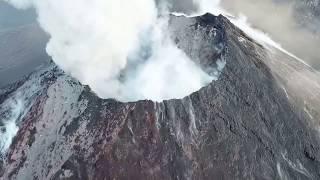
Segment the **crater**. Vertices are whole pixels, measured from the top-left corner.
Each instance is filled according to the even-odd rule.
[[[132,102],[142,100],[151,100],[159,102],[164,100],[177,99],[183,98],[197,91],[218,79],[226,64],[224,56],[226,44],[225,32],[222,26],[223,17],[206,14],[205,15],[191,18],[183,16],[179,16],[171,15],[166,31],[160,33],[161,41],[154,40],[149,37],[145,37],[150,35],[148,32],[140,37],[141,45],[130,57],[126,66],[121,72],[118,78],[120,84],[116,92],[110,98],[110,91],[114,91],[115,86],[111,85],[112,88],[89,84],[90,88],[101,98],[106,99],[112,98],[122,102]]]

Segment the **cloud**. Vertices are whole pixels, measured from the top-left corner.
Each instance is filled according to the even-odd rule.
[[[165,1],[141,0],[94,0],[90,1],[84,0],[26,0],[22,1],[14,0],[6,0],[19,8],[35,7],[38,16],[38,20],[41,26],[51,37],[47,47],[47,52],[60,67],[78,79],[84,84],[89,85],[101,98],[112,98],[124,101],[133,101],[143,99],[161,100],[175,98],[181,98],[199,89],[210,82],[213,78],[203,72],[199,66],[191,61],[171,40],[167,31],[166,16],[158,16],[169,13],[164,11],[173,8],[190,8],[179,4],[171,4]]]
[[[191,14],[197,12],[199,8],[197,4],[194,1],[194,0],[160,0],[156,0],[156,4],[161,4],[165,2],[166,3],[168,8],[170,12],[177,12],[187,14]]]
[[[32,0],[3,0],[6,2],[10,2],[8,3],[14,4],[15,7],[20,9],[24,9],[28,8],[32,6]]]

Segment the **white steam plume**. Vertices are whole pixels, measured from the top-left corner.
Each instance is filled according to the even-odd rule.
[[[203,14],[209,12],[215,15],[224,14],[228,13],[220,6],[220,4],[221,0],[193,0],[194,2],[198,7],[198,12],[196,13]]]
[[[146,99],[159,100],[175,98],[181,98],[199,89],[213,79],[206,74],[196,65],[180,50],[175,46],[166,33],[166,24],[163,19],[158,17],[158,11],[154,0],[42,0],[4,0],[19,8],[26,8],[31,7],[35,8],[38,14],[38,20],[41,26],[51,37],[47,47],[47,52],[60,67],[78,79],[84,84],[88,85],[100,96],[104,98],[114,98],[123,101],[132,101],[142,99]],[[143,46],[149,46],[151,53],[142,60],[140,54],[144,52]],[[132,68],[131,64],[136,64]]]
[[[6,118],[2,118],[1,121],[3,124],[2,128],[0,132],[0,157],[4,155],[6,151],[10,146],[12,142],[13,137],[15,136],[18,131],[18,127],[16,123],[16,122],[19,118],[23,112],[26,107],[24,107],[24,104],[20,101],[22,100],[14,100],[16,101],[11,101],[6,104],[4,104],[4,109],[5,109],[10,112],[6,112],[7,116]],[[6,113],[0,112],[0,114],[4,114]]]

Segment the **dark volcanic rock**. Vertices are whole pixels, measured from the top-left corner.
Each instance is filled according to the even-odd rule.
[[[196,18],[172,17],[170,24],[172,35],[179,47],[209,72],[211,68],[217,66],[217,61],[226,62],[225,68],[221,72],[218,80],[185,98],[161,102],[143,101],[128,103],[100,99],[87,88],[52,65],[41,72],[36,72],[26,82],[36,79],[41,82],[20,124],[20,129],[9,149],[4,161],[2,179],[125,179],[320,179],[320,159],[319,138],[314,130],[308,126],[309,117],[290,103],[284,91],[279,85],[271,71],[263,61],[266,51],[234,26],[224,17],[207,14]],[[8,91],[6,97],[10,97],[24,85],[19,84],[14,92]]]

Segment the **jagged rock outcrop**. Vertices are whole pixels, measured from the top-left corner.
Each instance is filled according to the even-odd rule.
[[[152,179],[320,179],[320,142],[315,130],[308,126],[309,116],[289,101],[286,93],[273,73],[263,60],[268,56],[266,50],[235,27],[224,17],[207,14],[196,18],[172,17],[170,21],[170,27],[175,43],[206,70],[219,67],[219,63],[227,63],[222,71],[213,72],[221,74],[218,80],[185,98],[160,102],[144,101],[124,103],[109,99],[104,100],[97,97],[91,90],[63,72],[53,64],[34,73],[23,81],[2,92],[0,116],[7,117],[12,115],[2,109],[10,102],[22,99],[25,108],[18,117],[19,130],[10,147],[5,158],[0,179]],[[30,89],[34,84],[36,88]]]

